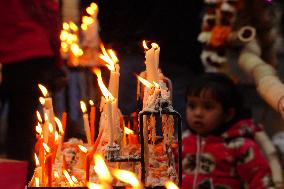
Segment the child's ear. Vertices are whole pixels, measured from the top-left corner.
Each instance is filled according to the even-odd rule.
[[[226,123],[230,121],[235,117],[236,113],[236,112],[235,108],[229,108],[227,112],[226,113],[225,121]]]

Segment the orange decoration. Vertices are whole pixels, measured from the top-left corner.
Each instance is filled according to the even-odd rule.
[[[212,30],[211,38],[210,40],[210,44],[214,47],[219,47],[225,44],[226,41],[228,37],[232,30],[230,26],[215,26]]]

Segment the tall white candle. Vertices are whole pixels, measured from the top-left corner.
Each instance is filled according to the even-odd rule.
[[[84,102],[82,101],[80,101],[81,108],[83,113],[83,117],[84,127],[85,131],[88,144],[91,145],[92,143],[90,130],[89,121],[89,115],[88,117],[86,106]]]

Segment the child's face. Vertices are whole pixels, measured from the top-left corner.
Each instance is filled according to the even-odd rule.
[[[213,97],[207,96],[202,95],[200,96],[187,96],[186,117],[187,122],[189,125],[189,127],[199,134],[204,135],[204,134],[208,134],[212,131],[217,128],[223,123],[224,123],[225,117],[225,113],[221,104],[221,103],[212,98]]]

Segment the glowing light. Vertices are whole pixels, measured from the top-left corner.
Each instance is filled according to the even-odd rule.
[[[48,91],[46,87],[41,84],[38,84],[38,86],[43,94],[45,98],[46,97],[48,96]]]
[[[94,106],[94,102],[91,100],[89,100],[89,104],[92,106]]]
[[[36,111],[37,118],[40,123],[42,123],[42,119],[40,114],[39,111]]]
[[[134,134],[134,131],[126,127],[124,127],[124,133],[127,134]]]
[[[51,150],[50,150],[49,146],[45,143],[43,143],[43,146],[46,152],[49,153],[50,153]]]
[[[179,189],[179,187],[177,185],[170,181],[167,181],[165,184],[166,188],[169,189]]]
[[[78,27],[77,26],[74,22],[70,22],[69,25],[71,30],[74,30],[72,31],[77,32],[78,31]]]
[[[104,187],[102,185],[94,183],[88,182],[87,185],[88,188],[91,189],[103,189]]]
[[[63,173],[70,185],[70,186],[74,186],[74,182],[69,174],[66,170],[63,170]]]
[[[153,83],[155,87],[155,88],[159,89],[160,87],[160,85],[154,81],[153,82]]]
[[[83,113],[86,113],[87,110],[86,105],[84,102],[85,101],[80,101],[80,106]]]
[[[60,134],[62,135],[64,132],[62,124],[60,120],[58,119],[60,118],[54,117],[54,119],[58,128]]]
[[[129,184],[134,188],[138,188],[140,187],[140,183],[135,174],[131,172],[126,170],[114,169],[112,173],[113,173],[114,177],[115,177],[119,180]]]
[[[78,145],[79,148],[82,152],[87,153],[88,152],[87,148],[81,145]]]
[[[40,164],[39,160],[35,152],[34,154],[35,162],[36,166],[39,166]]]
[[[39,100],[42,105],[46,104],[45,103],[45,98],[43,97],[39,97]]]
[[[39,187],[39,177],[35,177],[35,187]]]
[[[49,132],[52,133],[53,131],[53,125],[50,123],[48,123]]]
[[[115,53],[112,49],[109,49],[107,52],[103,44],[101,44],[100,47],[102,52],[103,53],[99,55],[99,59],[100,58],[104,61],[106,62],[106,66],[107,66],[109,70],[114,71],[115,71],[115,64],[119,61]]]
[[[149,50],[149,47],[147,45],[145,40],[143,40],[142,44],[144,49],[147,50]]]
[[[94,167],[95,172],[98,174],[100,180],[102,180],[110,183],[111,181],[112,183],[112,177],[104,160],[102,156],[98,154],[95,154],[94,157],[95,166]]]
[[[153,87],[153,84],[147,80],[137,75],[136,75],[138,80],[145,86],[150,89],[151,88]]]
[[[69,30],[69,24],[67,22],[63,22],[63,29],[65,30]]]
[[[36,124],[36,132],[41,135],[42,131],[42,128],[39,122],[37,126]]]
[[[113,96],[108,90],[104,84],[101,76],[101,72],[100,69],[94,68],[93,71],[97,76],[98,84],[102,93],[107,101],[112,101],[116,99]]]

